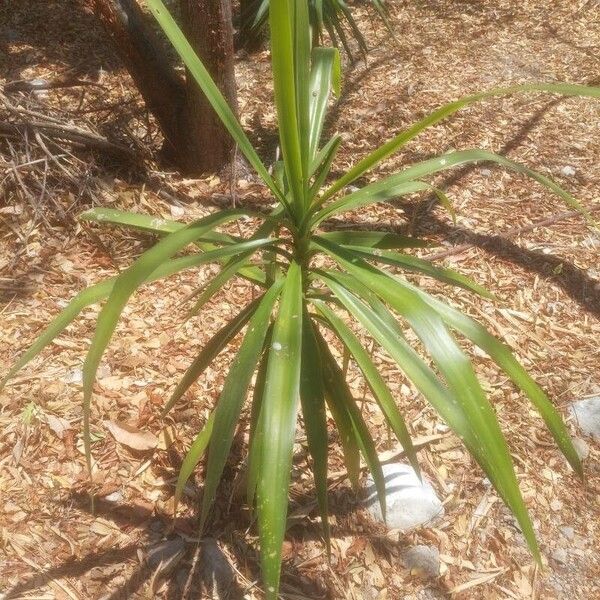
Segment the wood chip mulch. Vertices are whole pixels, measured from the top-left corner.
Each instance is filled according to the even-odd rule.
[[[184,297],[217,270],[214,266],[144,287],[129,304],[99,371],[93,414],[95,472],[90,482],[82,453],[81,368],[98,310],[90,307],[56,342],[12,381],[0,396],[0,598],[86,599],[214,597],[261,598],[256,531],[242,499],[246,430],[241,426],[206,538],[197,546],[197,510],[203,476],[201,468],[186,490],[185,501],[173,516],[173,487],[183,455],[214,404],[239,338],[214,363],[165,422],[158,418],[166,397],[205,341],[255,293],[248,284],[235,280],[199,316],[183,323]],[[520,484],[542,546],[544,569],[536,568],[514,521],[469,455],[383,352],[374,347],[374,358],[390,383],[420,449],[420,464],[446,506],[443,519],[411,532],[388,531],[373,522],[357,502],[343,476],[331,478],[333,554],[328,562],[318,524],[304,438],[299,431],[281,597],[292,599],[336,598],[351,600],[501,599],[590,600],[600,597],[600,445],[587,438],[586,483],[578,482],[553,444],[539,416],[487,357],[472,355],[511,446]],[[225,174],[192,181],[164,171],[147,159],[160,140],[133,87],[88,10],[71,0],[0,8],[0,56],[4,82],[57,76],[76,68],[79,77],[103,85],[44,90],[29,97],[36,107],[104,137],[119,129],[142,141],[143,165],[104,164],[92,150],[65,146],[60,167],[48,158],[46,196],[39,194],[44,170],[13,169],[27,151],[44,153],[32,140],[2,147],[4,197],[0,202],[0,377],[75,292],[115,273],[152,242],[147,236],[96,228],[57,218],[97,203],[187,221],[231,202],[231,183]],[[476,279],[499,297],[488,301],[417,276],[413,280],[479,320],[508,342],[567,419],[571,401],[600,393],[600,236],[549,192],[520,176],[481,166],[441,175],[436,181],[455,202],[457,223],[425,196],[344,216],[335,226],[352,227],[356,223],[423,236],[435,246],[419,252]],[[374,48],[367,64],[346,65],[343,95],[333,108],[328,130],[341,132],[345,142],[333,168],[339,173],[387,138],[446,101],[490,87],[528,81],[594,82],[600,68],[600,6],[593,0],[467,2],[460,0],[397,1],[390,4],[397,42],[358,8],[360,19]],[[366,179],[390,173],[414,161],[453,149],[477,147],[502,153],[558,180],[600,219],[600,103],[530,94],[485,102],[430,130]],[[239,59],[237,66],[242,121],[267,157],[274,151],[268,52]],[[383,456],[397,451],[353,364],[348,375]],[[404,568],[402,553],[415,543],[433,546],[440,551],[440,577],[431,580]],[[235,183],[238,202],[266,203],[269,197],[251,176],[242,175]],[[344,473],[336,437],[332,435],[331,472]],[[86,193],[78,196],[68,176],[84,175]],[[98,498],[94,513],[89,506],[90,491]],[[241,224],[244,233],[252,231],[253,221]],[[572,433],[583,438],[570,420]]]

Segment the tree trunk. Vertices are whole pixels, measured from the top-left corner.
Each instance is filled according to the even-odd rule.
[[[163,42],[155,33],[135,0],[95,0],[95,11],[113,40],[120,55],[150,111],[155,117],[163,134],[165,157],[185,174],[196,175],[220,169],[228,163],[232,155],[233,141],[189,73],[184,80],[167,60]],[[185,32],[190,42],[233,109],[236,110],[236,94],[233,57],[233,31],[231,21],[230,0],[180,0]]]
[[[180,0],[183,28],[188,40],[197,53],[232,108],[237,113],[237,101],[234,69],[233,29],[231,7],[231,0]],[[217,170],[232,159],[233,141],[202,92],[193,80],[191,75],[187,72],[186,101],[183,119],[189,126],[187,133],[187,148],[190,156],[201,157],[206,170]]]

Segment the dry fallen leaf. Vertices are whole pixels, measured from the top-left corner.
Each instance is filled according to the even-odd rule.
[[[154,449],[158,443],[158,438],[150,432],[142,431],[130,425],[109,420],[104,421],[105,426],[113,436],[117,442],[135,450],[144,451]]]
[[[65,432],[71,429],[71,425],[67,420],[48,413],[44,415],[46,423],[53,432],[61,439],[63,439]]]

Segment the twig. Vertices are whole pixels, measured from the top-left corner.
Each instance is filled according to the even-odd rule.
[[[27,122],[22,121],[20,122],[0,122],[0,132],[7,134],[23,134],[28,131],[36,132],[41,131],[47,135],[51,135],[90,147],[96,148],[107,152],[130,156],[136,155],[130,148],[111,142],[104,137],[94,133],[80,129],[75,126],[50,122],[31,121]]]

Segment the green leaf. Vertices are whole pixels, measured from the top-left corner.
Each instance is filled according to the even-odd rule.
[[[260,426],[260,416],[268,363],[269,349],[271,345],[272,335],[272,324],[267,334],[263,348],[263,353],[258,370],[254,387],[251,410],[249,434],[249,445],[247,467],[247,487],[246,494],[248,506],[252,509],[254,506],[254,501],[259,475],[261,449],[262,447],[262,430]]]
[[[300,143],[300,149],[303,191],[303,202],[307,204],[306,191],[308,180],[309,165],[313,161],[310,152],[310,139],[309,135],[310,127],[309,104],[310,100],[309,95],[311,64],[311,34],[309,20],[308,1],[292,0],[293,6],[294,53],[296,102],[298,119],[298,131]]]
[[[415,450],[405,422],[386,383],[357,337],[353,334],[349,327],[322,301],[315,300],[312,303],[328,322],[354,358],[389,424],[405,452],[415,472],[420,475],[420,470]]]
[[[319,335],[320,347],[324,362],[325,383],[330,401],[330,405],[333,409],[334,414],[345,414],[344,419],[350,423],[351,434],[359,448],[373,477],[384,520],[386,519],[385,482],[381,466],[373,440],[345,380],[344,373],[337,363],[324,339]]]
[[[435,266],[431,262],[416,257],[387,250],[373,249],[351,245],[342,245],[351,254],[362,258],[412,271],[423,273],[440,281],[469,290],[487,298],[493,296],[485,288],[478,284],[468,277],[451,269]],[[327,241],[322,239],[320,236],[315,236],[315,240]]]
[[[214,214],[192,223],[184,228],[165,237],[135,261],[133,265],[118,276],[106,303],[99,314],[94,335],[83,366],[83,402],[84,446],[88,467],[91,473],[91,457],[89,424],[90,416],[90,407],[96,373],[99,363],[115,329],[121,313],[129,298],[133,293],[161,264],[165,263],[176,253],[199,238],[207,231],[212,230],[215,226],[232,220],[246,213],[238,208]],[[217,260],[235,253],[237,245],[206,252],[197,257],[205,263]]]
[[[446,328],[440,316],[415,293],[407,287],[397,278],[393,278],[346,253],[340,248],[329,254],[350,273],[396,310],[408,322],[428,351],[448,384],[450,390],[462,405],[465,413],[472,424],[473,431],[491,470],[491,480],[519,522],[533,555],[539,560],[540,556],[533,528],[520,492],[507,445],[497,421],[496,416],[479,383],[470,362]]]
[[[378,299],[369,289],[349,275],[334,271],[320,272],[320,277],[334,292],[342,304],[389,354],[417,388],[439,413],[452,430],[461,438],[471,453],[494,483],[494,474],[490,467],[488,458],[477,440],[468,417],[459,401],[447,387],[440,381],[435,373],[406,341],[396,322],[391,320],[381,309],[375,310],[358,299],[357,294],[370,303],[377,305]]]
[[[338,96],[340,92],[341,69],[339,51],[335,48],[324,48],[320,47],[312,49],[312,67],[310,75],[309,155],[312,162],[316,158],[325,119],[329,97],[332,91]]]
[[[213,361],[216,357],[241,330],[256,311],[263,296],[253,301],[244,308],[238,315],[229,321],[215,334],[211,338],[205,345],[181,378],[162,411],[161,416],[164,417]]]
[[[328,216],[335,213],[344,211],[374,202],[382,202],[398,196],[397,190],[403,190],[408,182],[416,182],[423,178],[447,169],[465,164],[485,162],[494,162],[511,170],[530,177],[563,199],[566,204],[590,218],[588,213],[575,198],[549,178],[525,166],[488,151],[476,149],[471,149],[449,153],[413,165],[400,172],[369,185],[324,207],[314,218],[314,222],[319,222],[323,219],[320,215],[324,213]],[[327,195],[320,197],[319,202],[323,202]],[[432,191],[440,192],[431,186]]]
[[[353,210],[374,203],[387,201],[391,199],[418,192],[431,189],[431,185],[420,181],[405,181],[399,184],[392,182],[387,187],[376,184],[372,184],[363,188],[325,206],[316,212],[311,218],[311,227],[315,228],[324,220],[336,214]],[[325,197],[323,196],[318,199],[318,205],[324,201]]]
[[[447,325],[457,330],[488,354],[505,372],[511,379],[515,385],[525,393],[539,412],[557,444],[578,476],[583,477],[583,468],[568,431],[559,413],[539,386],[519,363],[509,348],[490,333],[478,322],[450,306],[412,286],[407,285],[437,312]]]
[[[237,422],[254,372],[262,352],[273,308],[281,290],[283,281],[278,281],[263,296],[249,322],[247,331],[240,348],[227,376],[215,410],[214,435],[210,444],[200,520],[200,531],[202,531],[216,492],[232,443]]]
[[[576,96],[600,98],[600,88],[571,84],[535,83],[494,89],[484,92],[464,97],[456,101],[448,103],[428,115],[405,131],[399,134],[360,161],[328,189],[324,195],[325,199],[329,198],[354,181],[429,127],[438,123],[461,109],[479,101],[489,99],[493,97],[525,92],[546,92],[559,94],[567,96]]]
[[[269,9],[271,40],[271,51],[273,79],[278,120],[280,142],[284,161],[288,184],[292,193],[292,205],[293,215],[300,216],[304,202],[304,187],[305,183],[302,170],[303,160],[301,152],[295,71],[295,53],[293,17],[296,0],[279,0],[270,3]]]
[[[266,588],[266,599],[275,600],[279,586],[282,545],[286,528],[286,520],[288,504],[288,489],[290,480],[299,396],[302,344],[302,272],[298,263],[292,262],[286,275],[278,314],[274,325],[260,415],[261,434],[267,443],[262,443],[257,490],[257,507],[263,578]]]
[[[313,162],[313,166],[310,173],[311,176],[316,173],[314,180],[309,190],[309,197],[312,203],[319,192],[330,171],[333,160],[335,157],[341,143],[341,136],[334,136],[317,154]]]
[[[330,536],[328,516],[328,487],[327,483],[328,463],[328,434],[322,366],[320,353],[308,312],[303,314],[303,332],[300,393],[302,411],[307,437],[308,447],[313,463],[313,474],[324,537],[326,542],[328,554],[330,554]]]
[[[82,310],[88,306],[95,304],[108,297],[114,288],[116,276],[90,287],[77,294],[49,325],[23,355],[19,359],[0,383],[0,389],[26,365],[34,358],[75,320]],[[206,255],[196,254],[170,260],[159,266],[143,283],[148,283],[206,263]]]
[[[234,258],[227,262],[223,267],[212,279],[198,290],[193,293],[192,296],[198,296],[197,300],[187,314],[186,320],[198,314],[205,305],[219,291],[247,265],[249,259],[254,251],[244,253],[241,257]]]
[[[217,86],[161,0],[147,0],[148,7],[208,100],[246,158],[276,197],[287,207],[287,202],[265,167],[246,135],[233,112]]]
[[[251,267],[247,263],[254,253],[254,248],[250,247],[249,252],[241,253],[229,260],[223,267],[219,273],[197,292],[194,292],[194,296],[199,294],[197,301],[187,314],[188,319],[199,313],[202,308],[217,292],[221,290],[228,281],[237,275],[241,274]],[[267,237],[272,234],[277,224],[276,220],[268,220],[257,229],[248,242]],[[278,240],[272,240],[274,244]]]
[[[200,460],[203,456],[212,436],[214,420],[214,411],[208,419],[200,432],[199,432],[185,456],[180,468],[176,485],[174,500],[174,514],[175,514],[186,484]]]
[[[347,245],[383,249],[412,248],[420,248],[429,247],[430,244],[420,239],[389,232],[379,231],[357,230],[343,229],[345,230],[339,230],[323,232],[319,234],[320,238],[330,241],[340,245]]]

